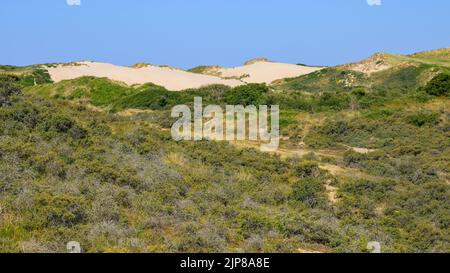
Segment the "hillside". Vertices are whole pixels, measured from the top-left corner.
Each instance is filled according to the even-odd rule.
[[[410,55],[402,55],[386,53],[379,53],[358,62],[328,68],[305,75],[281,80],[274,83],[274,88],[282,90],[300,90],[312,92],[348,90],[360,87],[371,89],[397,89],[395,90],[417,88],[425,84],[435,76],[440,73],[450,73],[450,64],[448,58],[449,49],[439,49],[441,50],[432,51]]]
[[[0,230],[0,251],[5,252],[65,252],[65,242],[76,240],[89,252],[366,252],[368,241],[380,241],[384,252],[449,252],[450,227],[450,70],[445,64],[446,50],[401,56],[384,53],[352,65],[325,68],[302,76],[279,80],[270,85],[255,83],[232,86],[217,84],[177,92],[155,83],[132,85],[105,77],[84,76],[52,82],[48,73],[40,65],[23,68],[3,67],[0,76]],[[280,150],[270,153],[259,152],[259,142],[172,141],[169,130],[174,120],[170,115],[171,108],[178,104],[192,105],[195,96],[201,96],[205,104],[280,104],[280,126],[282,137]],[[375,72],[357,68],[378,63]],[[69,69],[87,69],[80,65],[69,65]],[[270,63],[259,60],[249,66]],[[148,64],[140,64],[138,70],[149,68]],[[63,65],[47,65],[55,68]]]
[[[341,66],[337,68],[352,70],[369,74],[396,67],[418,65],[426,64],[424,65],[450,67],[450,48],[445,48],[441,49],[407,55],[384,53],[378,53],[364,60],[357,62]]]
[[[450,48],[443,48],[443,49],[421,52],[410,55],[408,56],[418,60],[420,60],[440,65],[450,66]]]

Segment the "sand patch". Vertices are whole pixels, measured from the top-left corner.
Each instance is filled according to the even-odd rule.
[[[377,149],[371,149],[359,147],[354,147],[343,144],[341,144],[345,147],[352,150],[357,153],[364,154],[366,154],[377,151]]]
[[[147,64],[137,64],[131,67],[117,66],[111,64],[87,61],[70,63],[47,67],[49,74],[54,82],[59,82],[63,80],[73,79],[85,76],[104,77],[125,83],[129,85],[151,83],[162,86],[172,91],[178,91],[215,84],[221,84],[234,87],[248,83],[264,83],[268,84],[281,79],[301,76],[324,68],[321,67],[310,67],[291,64],[272,62],[265,59],[256,59],[246,63],[247,64],[243,66],[232,68],[226,68],[218,66],[206,66],[196,68],[197,73],[193,73],[180,69],[174,68],[167,66],[158,66]]]
[[[269,84],[277,80],[288,78],[296,77],[317,71],[324,68],[318,67],[310,67],[284,63],[270,62],[264,59],[248,62],[243,66],[232,68],[216,68],[215,72],[220,74],[222,78],[234,78],[239,79],[247,83],[264,83]]]
[[[188,72],[168,67],[159,67],[150,65],[146,65],[134,67],[123,67],[105,63],[91,62],[79,62],[74,65],[59,65],[55,67],[47,67],[48,71],[53,81],[58,82],[65,80],[73,79],[85,76],[104,77],[125,83],[129,85],[151,83],[162,86],[172,91],[180,91],[185,89],[194,88],[215,84],[221,84],[233,87],[245,84],[241,81],[233,79],[224,79],[214,76],[198,74]]]
[[[366,74],[370,74],[388,69],[392,67],[393,65],[390,61],[387,54],[383,53],[378,53],[364,60],[357,62],[341,66],[342,68],[351,70],[364,73]]]

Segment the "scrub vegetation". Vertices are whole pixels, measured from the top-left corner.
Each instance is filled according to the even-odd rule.
[[[450,252],[450,122],[449,73],[445,51],[409,56],[421,62],[403,64],[369,74],[338,67],[326,69],[296,78],[282,80],[273,85],[252,84],[234,88],[218,85],[176,92],[151,84],[129,86],[103,78],[84,77],[52,84],[45,70],[38,67],[21,68],[0,66],[0,252],[64,252],[67,241],[78,241],[87,252],[345,252],[365,252],[368,241],[380,241],[383,252]],[[255,149],[255,143],[201,142],[174,142],[170,135],[170,108],[178,104],[192,104],[195,96],[202,96],[204,104],[280,104],[282,139],[279,152],[267,154]],[[134,109],[134,114],[123,114]]]

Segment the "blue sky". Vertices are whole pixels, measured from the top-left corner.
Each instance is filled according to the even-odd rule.
[[[315,65],[334,65],[359,60],[380,51],[396,53],[408,53],[450,46],[450,0],[382,0],[380,5],[368,5],[367,0],[147,0],[82,0],[80,5],[68,5],[67,1],[75,3],[80,0],[2,0],[0,7],[0,64],[22,65],[52,62],[65,62],[77,60],[92,60],[124,65],[144,62],[188,68],[200,65],[213,65],[236,66],[251,58],[264,57],[277,61]],[[369,0],[377,3],[381,0]]]

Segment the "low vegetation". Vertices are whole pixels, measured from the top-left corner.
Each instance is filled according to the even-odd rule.
[[[1,68],[8,71],[0,79],[0,252],[64,252],[67,241],[79,241],[86,252],[300,252],[304,251],[339,252],[365,252],[368,241],[380,241],[383,252],[450,252],[450,225],[450,126],[449,77],[445,68],[422,64],[377,72],[371,75],[331,68],[269,86],[254,84],[234,88],[218,85],[180,92],[173,92],[152,84],[131,87],[105,79],[86,77],[52,84],[41,70],[42,81],[34,74],[32,82],[26,79],[30,74],[12,73],[16,68]],[[194,96],[201,96],[206,104],[280,104],[281,113],[282,147],[278,153],[268,154],[244,145],[240,146],[225,142],[174,142],[167,130],[170,126],[169,109],[176,104],[192,104]],[[120,113],[130,109],[150,110],[127,116]]]

